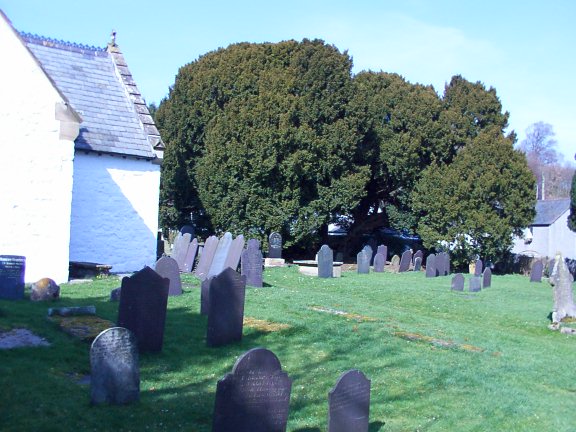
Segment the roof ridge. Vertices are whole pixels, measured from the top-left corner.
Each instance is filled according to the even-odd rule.
[[[106,47],[98,47],[76,43],[46,37],[21,31],[17,31],[26,42],[60,49],[87,54],[89,51],[95,55],[106,55],[107,53]]]

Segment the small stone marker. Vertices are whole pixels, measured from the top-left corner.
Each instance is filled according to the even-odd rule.
[[[242,252],[241,259],[241,274],[246,277],[246,285],[254,287],[263,287],[263,255],[260,249],[260,241],[252,239],[247,242],[247,249]]]
[[[103,331],[96,337],[91,346],[90,353],[91,376],[90,383],[91,403],[97,405],[106,403],[116,405],[127,404],[138,400],[140,391],[139,360],[136,340],[133,334],[125,328],[119,327],[114,327]]]
[[[530,282],[535,282],[540,283],[542,278],[543,269],[543,265],[542,261],[535,261],[532,266],[530,274]],[[553,273],[552,272],[553,267],[549,270],[549,274]]]
[[[485,288],[491,287],[491,281],[492,273],[490,268],[488,267],[486,267],[483,272],[482,277],[482,286],[483,290]]]
[[[121,295],[118,310],[117,326],[129,329],[137,339],[139,350],[143,352],[158,352],[162,350],[169,286],[170,282],[168,278],[163,278],[148,266],[129,277],[123,277],[121,287]]]
[[[224,263],[224,268],[231,268],[235,271],[237,270],[240,262],[242,252],[244,251],[245,240],[243,235],[239,235],[233,240],[229,249],[228,255]]]
[[[370,261],[371,257],[369,251],[365,249],[362,249],[357,255],[357,273],[360,274],[368,274],[370,270]]]
[[[208,319],[206,340],[208,346],[215,347],[224,345],[242,340],[243,319],[245,296],[246,278],[230,268],[226,268],[218,275],[211,279],[208,290]]]
[[[434,254],[429,254],[426,260],[426,274],[425,274],[427,278],[436,277],[436,255]]]
[[[334,262],[332,249],[328,245],[324,244],[320,249],[317,256],[318,270],[318,278],[333,278],[333,262]]]
[[[479,276],[482,274],[483,268],[483,263],[481,259],[477,259],[475,262],[474,276]]]
[[[24,256],[14,255],[0,255],[0,298],[3,299],[16,300],[24,298],[25,278],[25,267],[26,259]]]
[[[471,276],[469,279],[469,291],[472,292],[476,292],[481,291],[481,287],[482,281],[480,276]]]
[[[268,258],[282,258],[282,238],[281,234],[277,232],[272,232],[269,237],[269,245]]]
[[[187,253],[191,240],[191,235],[188,233],[184,234],[178,233],[174,243],[174,247],[171,256],[177,263],[180,270],[184,272],[184,264]]]
[[[193,271],[194,264],[198,250],[198,241],[195,237],[189,245],[187,253],[184,260],[183,272],[190,273]]]
[[[386,260],[385,256],[381,253],[377,253],[374,258],[374,262],[373,267],[374,272],[384,272],[385,264],[386,264]]]
[[[198,264],[196,268],[195,274],[200,280],[204,280],[208,277],[208,273],[210,269],[219,241],[216,236],[210,236],[206,241],[201,254],[199,260]]]
[[[174,258],[166,256],[163,256],[157,261],[155,266],[155,270],[160,276],[164,278],[168,278],[170,282],[169,287],[169,295],[182,295],[182,286],[180,274],[180,270],[178,264]]]
[[[230,232],[226,232],[221,239],[220,239],[213,258],[208,274],[208,277],[216,276],[222,272],[225,268],[225,264],[232,242],[232,235]]]
[[[227,374],[224,378],[218,381],[216,392],[212,432],[286,432],[291,388],[291,381],[287,374],[282,371],[280,362],[274,353],[263,348],[254,348],[242,355],[236,362],[231,373]]]
[[[411,250],[407,250],[402,253],[402,255],[400,261],[398,272],[405,272],[409,270],[410,265],[412,261],[412,254]]]
[[[463,291],[464,289],[464,277],[462,273],[458,273],[453,276],[451,283],[451,289],[454,291]]]
[[[412,260],[415,265],[415,262],[416,258],[420,257],[422,261],[423,257],[423,253],[422,250],[418,250],[413,254],[412,259]]]
[[[382,244],[377,247],[377,253],[382,253],[380,254],[384,255],[385,261],[387,260],[388,250],[387,246]]]
[[[416,257],[416,258],[414,261],[414,271],[417,272],[421,271],[422,259],[422,257]]]
[[[334,388],[329,392],[328,427],[328,432],[368,432],[369,422],[370,390],[371,383],[360,370],[350,370],[340,376]]]
[[[55,300],[59,299],[60,295],[60,288],[55,281],[49,278],[43,278],[38,281],[32,284],[31,286],[30,301],[44,301]]]

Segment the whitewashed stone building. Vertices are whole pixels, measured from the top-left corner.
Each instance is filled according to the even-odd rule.
[[[104,49],[56,41],[16,31],[0,10],[0,51],[2,62],[0,69],[0,124],[2,132],[0,136],[0,228],[0,255],[22,255],[26,257],[26,281],[31,282],[47,276],[60,283],[68,280],[69,262],[87,262],[111,265],[113,272],[126,272],[138,270],[155,262],[158,225],[158,198],[163,145],[154,123],[114,40]]]

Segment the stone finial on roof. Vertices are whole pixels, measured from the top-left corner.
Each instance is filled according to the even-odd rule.
[[[117,34],[115,30],[112,30],[111,34],[111,38],[110,43],[112,46],[116,46],[116,34]]]

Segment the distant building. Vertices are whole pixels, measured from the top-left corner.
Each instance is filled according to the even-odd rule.
[[[1,135],[0,140],[0,220],[3,231],[0,235],[0,255],[26,255],[26,281],[30,282],[48,276],[60,283],[68,280],[69,261],[90,262],[113,265],[112,272],[130,272],[154,263],[156,256],[160,170],[163,146],[158,132],[114,38],[106,48],[88,47],[17,32],[0,10],[0,51],[3,61],[0,70],[0,92],[2,99],[0,110]]]

